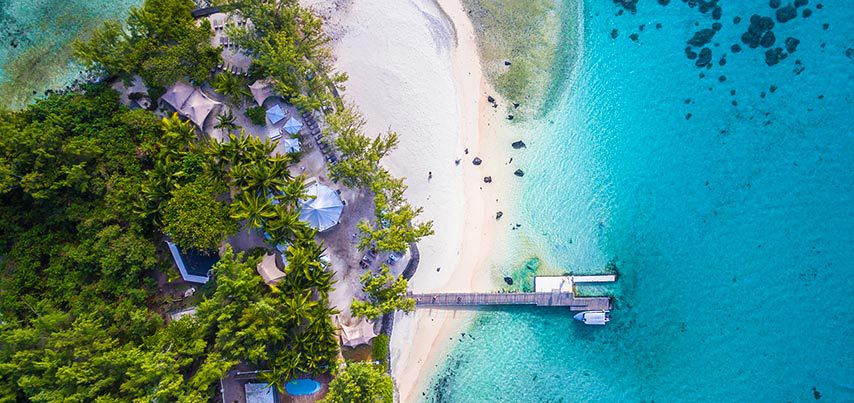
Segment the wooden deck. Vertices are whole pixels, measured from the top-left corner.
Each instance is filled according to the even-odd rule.
[[[570,292],[560,292],[556,290],[552,292],[528,292],[506,293],[443,293],[409,294],[410,298],[415,298],[417,307],[455,307],[501,305],[525,305],[548,306],[559,306],[568,307],[574,311],[599,310],[610,310],[612,306],[610,297],[576,297]]]

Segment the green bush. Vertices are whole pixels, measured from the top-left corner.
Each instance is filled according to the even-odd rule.
[[[249,118],[252,123],[256,125],[265,125],[266,121],[266,113],[263,107],[259,106],[254,106],[256,107],[251,107],[246,109],[245,113],[244,113],[247,118]]]
[[[372,346],[372,355],[374,360],[378,361],[385,367],[387,364],[387,359],[389,351],[389,340],[388,336],[384,334],[380,334],[373,339]]]

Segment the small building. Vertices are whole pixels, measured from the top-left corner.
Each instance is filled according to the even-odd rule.
[[[276,255],[268,252],[257,265],[257,270],[264,280],[265,284],[270,285],[275,285],[285,277],[285,273],[278,267]]]
[[[174,243],[167,240],[166,242],[172,255],[174,261],[184,281],[203,284],[207,282],[209,278],[209,272],[219,260],[218,254],[214,251],[209,254],[205,254],[194,249],[181,249]]]
[[[215,107],[221,104],[211,99],[203,92],[199,88],[195,88],[185,83],[178,82],[167,89],[161,99],[172,107],[180,114],[193,122],[200,128],[204,128],[204,123]]]
[[[279,395],[275,388],[265,383],[251,382],[246,382],[244,386],[245,399],[246,403],[279,403]]]

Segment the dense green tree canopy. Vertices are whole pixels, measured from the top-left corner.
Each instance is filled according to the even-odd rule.
[[[355,317],[364,316],[372,320],[384,314],[392,313],[397,310],[408,312],[415,310],[415,300],[406,296],[408,281],[401,276],[395,277],[391,274],[388,266],[383,263],[380,274],[374,274],[369,271],[364,273],[360,278],[364,291],[367,295],[367,301],[362,301],[354,299],[351,305],[351,314]]]
[[[382,370],[382,366],[378,366],[367,362],[352,362],[342,369],[329,385],[329,392],[322,401],[326,403],[361,403],[365,402],[376,403],[393,403],[393,386],[391,377]]]
[[[101,68],[109,74],[126,78],[139,74],[149,87],[164,88],[185,77],[195,83],[201,83],[207,80],[211,71],[220,61],[220,50],[210,45],[211,25],[204,19],[198,26],[190,13],[195,6],[193,0],[145,0],[143,7],[131,9],[125,28],[117,22],[108,22],[94,32],[88,40],[75,43],[75,55],[88,66]]]
[[[282,174],[286,161],[269,157],[270,144],[235,136],[226,143],[202,141],[189,123],[174,117],[158,120],[151,112],[122,108],[117,94],[104,86],[90,86],[85,93],[53,95],[18,113],[0,113],[0,257],[0,401],[148,401],[205,402],[215,391],[216,381],[241,359],[271,371],[266,376],[280,385],[297,371],[311,373],[327,372],[337,356],[337,341],[327,300],[333,276],[319,261],[323,248],[314,241],[315,232],[294,222],[295,198],[303,193],[301,180]],[[155,291],[153,275],[172,264],[158,259],[163,230],[196,246],[209,245],[229,231],[230,195],[257,194],[268,190],[279,200],[268,232],[289,243],[287,279],[274,288],[266,287],[255,270],[254,259],[225,253],[196,315],[165,324],[162,297]]]
[[[200,178],[192,182],[173,190],[171,199],[165,203],[163,215],[164,231],[175,243],[184,247],[205,250],[217,249],[225,236],[235,232],[236,224],[229,216],[228,207],[216,198],[225,192],[225,187],[205,178]]]
[[[346,81],[346,75],[334,71],[332,52],[328,45],[330,40],[323,31],[321,20],[308,9],[303,7],[295,0],[272,1],[264,0],[222,0],[215,2],[227,10],[235,10],[253,21],[254,31],[243,28],[232,28],[230,33],[242,47],[252,53],[255,57],[252,70],[256,72],[258,76],[270,78],[276,91],[298,107],[307,110],[319,109],[325,106],[330,107],[336,102],[333,93],[334,87]]]

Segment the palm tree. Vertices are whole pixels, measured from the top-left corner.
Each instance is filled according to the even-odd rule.
[[[216,75],[212,85],[216,91],[226,97],[229,103],[235,106],[242,105],[246,98],[250,97],[251,94],[243,78],[239,76],[226,72],[223,72]]]
[[[233,130],[235,130],[239,127],[235,124],[236,119],[230,110],[226,110],[225,112],[217,116],[217,124],[213,127],[216,129],[222,129],[225,133],[229,133]]]
[[[247,228],[260,228],[266,220],[273,217],[274,213],[270,200],[264,195],[260,195],[256,193],[248,192],[241,192],[232,205],[232,212],[231,217],[238,220],[247,220],[246,224]]]

